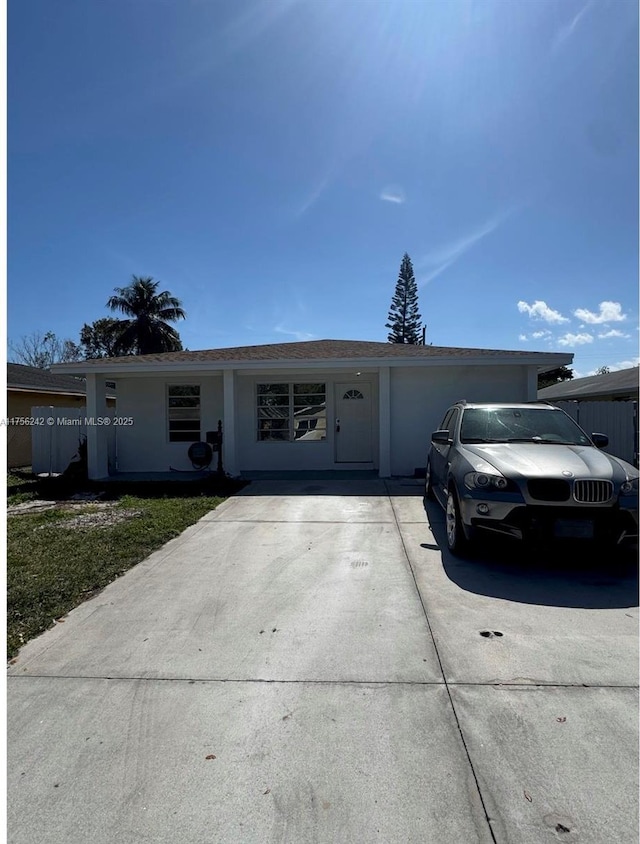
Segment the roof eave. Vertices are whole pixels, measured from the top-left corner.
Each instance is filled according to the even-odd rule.
[[[555,392],[551,394],[545,394],[544,398],[551,400],[582,400],[608,398],[606,397],[622,398],[635,395],[633,390],[628,388],[621,388],[619,389],[612,389],[600,391],[577,390],[570,392]],[[639,390],[635,390],[636,395]]]
[[[75,391],[70,389],[58,389],[25,385],[7,384],[7,389],[17,392],[24,392],[39,393],[55,395],[85,396],[86,392],[82,390]]]
[[[533,352],[526,355],[514,355],[507,353],[503,355],[466,357],[461,356],[407,357],[382,358],[372,357],[331,358],[307,360],[295,359],[269,360],[225,360],[158,362],[136,362],[134,357],[115,366],[104,363],[93,363],[89,366],[84,362],[57,364],[52,367],[52,372],[65,373],[99,374],[117,378],[130,373],[152,373],[156,374],[189,371],[277,369],[321,369],[363,367],[391,367],[507,365],[537,366],[540,373],[573,362],[573,353],[555,353]]]

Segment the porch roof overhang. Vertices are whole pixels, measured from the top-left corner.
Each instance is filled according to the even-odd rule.
[[[377,372],[381,367],[399,368],[415,368],[453,366],[535,366],[540,373],[572,363],[573,353],[552,353],[536,352],[515,354],[506,351],[492,355],[442,355],[431,357],[405,357],[396,356],[392,358],[368,357],[336,358],[303,360],[294,358],[284,358],[280,360],[178,360],[147,360],[128,357],[119,361],[112,359],[60,364],[51,367],[55,372],[86,375],[97,374],[112,380],[125,377],[142,375],[149,376],[173,375],[181,373],[196,373],[220,374],[227,370],[234,370],[254,374],[271,371],[296,370],[332,370],[359,369]]]

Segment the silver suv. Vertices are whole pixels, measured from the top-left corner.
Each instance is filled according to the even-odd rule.
[[[609,444],[605,434],[587,434],[561,409],[545,403],[517,404],[483,404],[460,401],[447,410],[439,429],[432,434],[426,469],[425,496],[437,499],[446,512],[447,545],[452,553],[459,555],[480,532],[490,531],[520,539],[543,537],[594,539],[617,543],[638,537],[638,470],[624,461],[600,450]]]

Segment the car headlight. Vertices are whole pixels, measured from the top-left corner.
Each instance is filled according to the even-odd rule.
[[[637,495],[639,487],[639,478],[631,479],[624,482],[621,486],[620,491],[621,495]]]
[[[504,476],[496,474],[480,472],[473,472],[465,475],[464,482],[468,489],[506,490],[509,486],[509,482]]]

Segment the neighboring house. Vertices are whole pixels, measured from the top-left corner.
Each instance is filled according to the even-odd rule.
[[[542,400],[556,401],[565,400],[597,401],[638,400],[639,388],[639,367],[635,367],[604,374],[563,381],[542,389],[538,391],[538,398]]]
[[[605,433],[609,438],[609,446],[604,450],[638,466],[638,423],[637,410],[639,391],[639,367],[635,367],[605,374],[564,381],[537,391],[539,399],[553,402],[574,418],[587,433],[596,432]]]
[[[573,354],[422,346],[359,341],[323,340],[125,357],[57,365],[54,371],[87,375],[87,415],[99,417],[104,409],[104,379],[117,382],[117,471],[121,473],[166,472],[170,469],[190,470],[192,466],[187,454],[190,442],[203,441],[222,419],[224,469],[230,476],[259,471],[372,469],[382,477],[413,474],[416,468],[424,466],[431,432],[437,428],[448,405],[461,398],[478,401],[535,401],[538,373],[572,363]],[[89,477],[96,479],[108,476],[107,443],[104,428],[88,427]]]
[[[9,421],[7,436],[7,450],[8,468],[30,466],[32,457],[31,438],[32,429],[30,425],[19,424],[16,420],[32,417],[32,407],[49,406],[71,408],[86,406],[85,381],[78,378],[55,373],[34,367],[13,363],[7,363],[7,413]],[[111,388],[107,401],[110,406],[115,405],[115,397]]]

